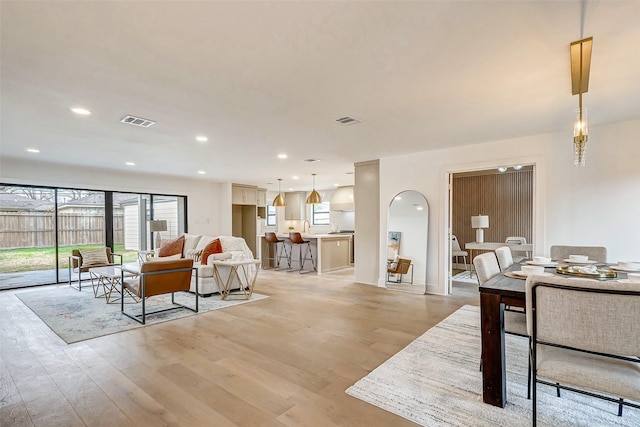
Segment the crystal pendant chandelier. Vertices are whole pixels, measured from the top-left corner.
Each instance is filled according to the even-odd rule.
[[[586,146],[588,139],[587,112],[582,103],[583,93],[587,92],[588,88],[593,37],[570,43],[571,70],[572,82],[572,93],[579,96],[579,104],[576,121],[574,125],[574,165],[579,166],[584,166],[586,161]]]

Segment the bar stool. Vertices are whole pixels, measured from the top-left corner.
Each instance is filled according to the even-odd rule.
[[[267,251],[266,262],[273,261],[273,267],[270,267],[276,270],[280,270],[280,261],[283,257],[287,262],[287,268],[290,269],[291,267],[291,261],[290,254],[287,254],[285,240],[282,240],[277,237],[276,233],[272,232],[265,232],[265,240],[267,243]],[[269,257],[271,250],[275,245],[275,251],[273,257]],[[278,253],[278,245],[282,243],[282,249]]]
[[[299,262],[300,266],[298,272],[302,274],[308,273],[313,271],[317,271],[315,263],[311,249],[311,242],[308,240],[304,240],[299,232],[289,232],[289,239],[291,243],[290,258],[293,258],[293,246],[298,244],[299,250]],[[303,271],[304,262],[310,260],[313,266],[313,270]],[[302,249],[302,245],[306,245],[305,255],[303,258]],[[286,272],[296,271],[290,267]]]

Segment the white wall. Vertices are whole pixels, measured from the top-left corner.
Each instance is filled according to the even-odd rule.
[[[390,198],[383,203],[380,197],[381,193],[380,189],[381,185],[380,164],[378,160],[368,162],[356,163],[355,168],[355,178],[354,195],[355,209],[357,214],[355,218],[355,228],[356,232],[354,258],[355,281],[359,283],[378,285],[380,277],[386,277],[376,273],[386,274],[386,254],[387,236],[386,232],[387,216],[387,208]],[[384,255],[381,255],[380,247],[384,248]],[[384,210],[384,219],[382,219],[382,210]]]
[[[188,197],[188,224],[190,233],[214,235],[231,235],[230,183],[217,183],[200,179],[187,179],[157,175],[126,173],[97,169],[21,160],[2,157],[0,161],[0,182],[8,184],[38,185],[145,193],[179,195]],[[228,199],[228,204],[223,203]]]
[[[640,145],[637,141],[640,134],[640,119],[601,126],[590,124],[586,167],[573,167],[572,129],[566,132],[539,135],[380,159],[380,219],[378,235],[381,242],[386,242],[387,208],[392,197],[409,186],[425,195],[431,207],[428,244],[427,291],[443,295],[446,291],[448,253],[447,242],[447,173],[517,164],[535,164],[534,211],[534,251],[536,255],[548,254],[552,244],[585,245],[602,245],[608,247],[608,261],[629,260],[640,260],[640,228],[637,224],[640,211]],[[379,259],[386,259],[386,246],[379,249]],[[379,277],[383,281],[384,269],[379,267]],[[359,239],[366,230],[357,229]]]

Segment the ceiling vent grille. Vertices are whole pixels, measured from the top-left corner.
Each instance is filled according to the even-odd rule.
[[[362,122],[360,120],[354,117],[350,116],[346,116],[335,119],[334,121],[342,125],[351,125]]]
[[[156,122],[154,121],[142,118],[129,115],[127,115],[121,119],[122,124],[123,123],[147,128],[155,124]]]

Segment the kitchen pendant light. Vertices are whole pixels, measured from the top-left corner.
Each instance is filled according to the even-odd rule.
[[[316,174],[312,174],[313,178],[313,187],[312,191],[309,195],[306,200],[306,204],[313,204],[311,205],[317,204],[321,204],[322,200],[320,195],[315,189],[315,178]]]
[[[286,201],[284,197],[281,192],[280,186],[282,179],[278,179],[278,194],[274,199],[272,205],[275,207],[285,207],[286,205]]]

